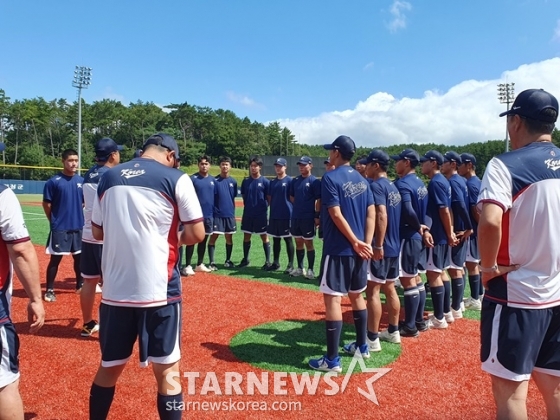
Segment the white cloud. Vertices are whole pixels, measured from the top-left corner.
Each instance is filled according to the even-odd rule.
[[[374,67],[374,62],[370,62],[368,63],[363,67],[363,71],[367,71],[372,68]]]
[[[237,92],[229,91],[226,94],[228,100],[235,103],[240,104],[246,107],[253,108],[264,108],[264,105],[260,104],[250,97],[246,95],[235,93]]]
[[[357,104],[354,109],[326,112],[316,117],[278,120],[280,124],[288,128],[297,136],[298,142],[305,144],[324,144],[343,134],[351,136],[359,146],[372,147],[387,146],[406,143],[419,144],[429,143],[457,145],[505,138],[505,120],[497,116],[506,109],[506,105],[500,103],[497,97],[497,84],[506,81],[515,83],[515,93],[531,88],[542,88],[560,98],[560,58],[554,58],[546,61],[524,65],[514,70],[503,72],[501,79],[484,81],[470,80],[462,82],[445,92],[439,92],[434,90],[426,91],[422,98],[396,98],[388,92],[377,92]]]
[[[412,6],[408,1],[394,0],[393,4],[392,4],[390,9],[390,13],[393,17],[391,21],[388,25],[389,30],[393,33],[397,32],[398,30],[406,28],[407,24],[406,16],[404,12],[412,10]]]
[[[117,93],[113,91],[112,87],[108,86],[106,87],[105,87],[99,99],[109,99],[118,101],[125,105],[126,105],[125,98],[125,96]]]
[[[556,29],[555,27],[554,32],[552,40],[560,42],[560,18],[557,22]]]

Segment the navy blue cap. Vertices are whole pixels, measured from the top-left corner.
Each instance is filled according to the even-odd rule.
[[[102,138],[96,143],[95,148],[96,161],[106,161],[112,153],[123,150],[123,146],[117,144],[113,139],[109,138]]]
[[[324,164],[327,165],[325,164],[330,164],[330,158],[328,158],[324,160]]]
[[[389,155],[385,152],[381,150],[377,149],[371,151],[365,159],[362,159],[357,162],[363,165],[365,165],[371,163],[379,163],[383,165],[388,165],[390,159]]]
[[[298,165],[301,164],[305,165],[308,164],[312,164],[312,159],[310,157],[306,156],[302,156],[297,163]]]
[[[462,161],[461,157],[457,152],[453,151],[449,151],[445,153],[443,157],[444,158],[444,162],[456,162],[458,166],[459,165],[463,162]]]
[[[180,160],[179,152],[179,148],[174,138],[168,134],[162,133],[157,133],[148,138],[141,149],[144,150],[149,145],[157,145],[166,148],[171,151],[175,151],[175,159]]]
[[[391,159],[396,161],[403,160],[408,160],[414,163],[418,163],[420,159],[419,153],[412,149],[405,149],[398,155],[391,155],[390,157]]]
[[[327,150],[339,150],[341,154],[346,155],[353,155],[355,152],[355,144],[353,140],[349,137],[344,135],[341,135],[334,140],[332,144],[325,144],[323,147]]]
[[[474,165],[476,165],[476,160],[475,156],[469,153],[464,153],[460,155],[462,163],[471,163]]]
[[[3,152],[4,151],[6,146],[5,147],[5,143],[0,143],[0,152]]]
[[[440,152],[433,150],[427,152],[424,156],[420,157],[420,162],[432,161],[436,161],[439,165],[443,164],[444,159],[442,154]]]
[[[500,114],[500,118],[507,115],[516,115],[547,123],[555,123],[558,115],[558,101],[554,96],[542,89],[529,89],[522,92],[516,97],[511,109]],[[548,115],[543,115],[542,112],[547,109],[554,109],[556,112],[556,117],[552,117]]]
[[[287,162],[286,159],[282,158],[277,158],[274,164],[274,165],[287,166]]]
[[[142,153],[142,149],[137,149],[134,153],[133,158],[137,158],[141,157]]]

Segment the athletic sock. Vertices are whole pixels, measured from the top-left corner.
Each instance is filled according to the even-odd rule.
[[[338,356],[338,352],[343,322],[342,320],[338,321],[328,321],[327,319],[326,324],[327,346],[327,359],[332,360]]]
[[[288,256],[288,265],[293,268],[294,258],[294,245],[291,237],[287,237],[289,238],[285,238],[286,248]]]
[[[89,416],[90,420],[104,420],[107,418],[113,399],[115,391],[115,387],[102,387],[97,385],[93,383],[90,389],[89,406]]]
[[[434,312],[434,316],[439,320],[443,319],[444,315],[444,295],[445,293],[444,286],[431,286],[430,289],[432,300]]]
[[[480,296],[480,289],[479,291],[480,285],[480,275],[470,275],[469,273],[469,283],[471,291],[471,295],[472,299],[478,300]]]
[[[374,333],[370,331],[367,331],[367,336],[370,341],[374,341],[378,338],[379,334],[378,333]]]
[[[396,325],[389,324],[388,327],[388,332],[391,334],[397,331],[398,331],[398,326]]]
[[[233,244],[226,244],[226,259],[227,261],[231,261],[231,257],[233,248]]]
[[[77,254],[73,254],[73,266],[76,278],[76,290],[78,290],[82,288],[83,284],[83,279],[81,273],[80,265],[81,257],[81,253]]]
[[[215,263],[214,257],[215,253],[215,245],[208,245],[208,248],[209,260],[211,264],[214,263]]]
[[[481,280],[479,282],[479,296],[483,295],[484,293],[484,287]],[[480,280],[480,276],[479,274],[479,278]]]
[[[194,245],[187,245],[185,251],[185,265],[188,266],[192,265],[192,259],[194,252]]]
[[[416,317],[417,315],[419,303],[420,303],[418,287],[414,286],[406,289],[404,289],[404,296],[405,318],[405,325],[411,329],[415,328]]]
[[[312,270],[314,269],[315,255],[315,250],[309,250],[307,251],[308,269]]]
[[[62,259],[62,255],[51,255],[51,256],[46,272],[46,290],[54,290],[54,284],[56,276],[58,271],[58,267]]]
[[[424,314],[426,299],[426,292],[425,287],[423,282],[417,284],[417,286],[419,294],[419,299],[418,308],[416,314],[416,322],[423,322],[424,320]]]
[[[357,347],[366,343],[367,329],[367,309],[361,310],[352,310],[353,318],[356,331],[356,341]]]
[[[249,260],[248,255],[249,257],[249,253],[251,246],[251,241],[247,241],[249,242],[243,242],[243,253],[244,255],[243,259],[248,261]]]
[[[305,250],[303,249],[299,250],[296,250],[296,255],[298,268],[303,269],[303,262],[305,254]]]
[[[197,256],[198,260],[197,261],[197,265],[201,265],[203,263],[206,250],[206,247],[208,236],[206,235],[203,240],[197,245]]]
[[[162,395],[158,393],[157,398],[157,407],[159,416],[161,420],[181,420],[183,411],[184,411],[183,397],[182,393],[175,395]]]
[[[464,289],[464,285],[463,276],[455,279],[451,279],[452,293],[452,303],[451,307],[456,311],[460,310],[461,304],[463,300]]]
[[[281,248],[281,238],[274,237],[273,240],[273,260],[275,264],[279,264],[279,260]]]
[[[445,313],[449,313],[451,309],[451,285],[450,281],[443,281],[444,293],[443,308],[443,312]]]
[[[263,248],[265,255],[265,261],[267,264],[270,263],[270,242],[265,242],[267,243],[263,243]]]

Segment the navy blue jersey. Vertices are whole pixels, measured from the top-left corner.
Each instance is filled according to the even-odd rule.
[[[387,227],[383,244],[384,252],[384,257],[398,257],[400,254],[400,238],[399,229],[401,214],[401,196],[396,186],[385,177],[381,177],[370,184],[370,188],[373,194],[375,205],[385,206],[387,215]]]
[[[238,189],[236,180],[231,177],[224,178],[220,175],[215,177],[215,186],[214,213],[214,218],[230,218],[235,217],[235,199]]]
[[[451,203],[463,203],[464,207],[469,211],[469,201],[467,185],[465,179],[458,174],[454,174],[449,178],[449,182],[451,187]],[[461,216],[453,206],[453,223],[454,231],[457,232],[465,230],[465,225],[463,220]]]
[[[293,219],[314,219],[315,209],[315,201],[321,198],[322,189],[321,186],[321,181],[312,175],[304,178],[301,175],[294,178],[290,186],[290,196],[294,197],[293,206]]]
[[[449,208],[451,214],[451,188],[449,182],[441,173],[437,173],[430,181],[428,185],[428,200],[427,215],[431,220],[430,230],[435,244],[447,244],[447,234],[442,222],[439,212],[440,208]]]
[[[51,215],[50,230],[57,231],[81,230],[84,225],[83,202],[84,204],[83,189],[83,185],[84,179],[79,175],[69,176],[65,175],[61,172],[48,180],[44,186],[43,195],[43,201],[51,203]]]
[[[202,209],[204,218],[212,218],[214,211],[215,187],[215,178],[209,175],[205,177],[200,174],[201,173],[196,173],[191,176],[192,181],[198,198]]]
[[[291,220],[293,206],[289,198],[290,197],[289,192],[292,179],[289,175],[281,179],[275,178],[270,183],[269,195],[270,197],[270,219],[285,220]]]
[[[426,224],[426,215],[428,203],[428,191],[424,183],[416,174],[411,173],[395,181],[395,185],[400,192],[402,203],[410,202],[419,220],[420,224]],[[401,220],[400,227],[400,235],[401,239],[421,239],[419,232],[415,229],[409,226],[405,221]]]
[[[477,232],[478,224],[472,214],[471,208],[477,205],[478,196],[480,191],[481,181],[476,175],[469,178],[466,180],[468,192],[469,200],[467,207],[473,228],[473,234],[476,238]]]
[[[243,197],[244,208],[243,215],[246,217],[259,217],[266,216],[268,208],[267,196],[269,195],[269,187],[270,181],[261,175],[259,178],[247,177],[242,182],[241,189],[241,193]]]
[[[353,246],[339,230],[334,223],[327,210],[331,207],[339,206],[343,215],[354,234],[362,242],[365,238],[367,209],[370,205],[374,205],[373,195],[367,181],[355,170],[346,164],[324,174],[321,183],[321,197],[322,201],[321,218],[323,229],[323,255],[338,256],[356,256]]]

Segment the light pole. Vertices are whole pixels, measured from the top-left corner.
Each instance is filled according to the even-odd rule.
[[[498,85],[498,98],[502,104],[505,103],[506,105],[506,112],[510,107],[510,103],[512,103],[515,97],[514,92],[514,87],[515,83],[502,83]],[[508,152],[509,150],[509,136],[507,128],[507,122],[506,124],[506,130],[505,151]]]
[[[75,68],[73,81],[72,86],[78,89],[78,174],[81,175],[81,154],[82,150],[81,143],[82,138],[81,117],[81,90],[87,88],[91,83],[91,73],[92,69],[88,67],[82,66],[76,66]]]

